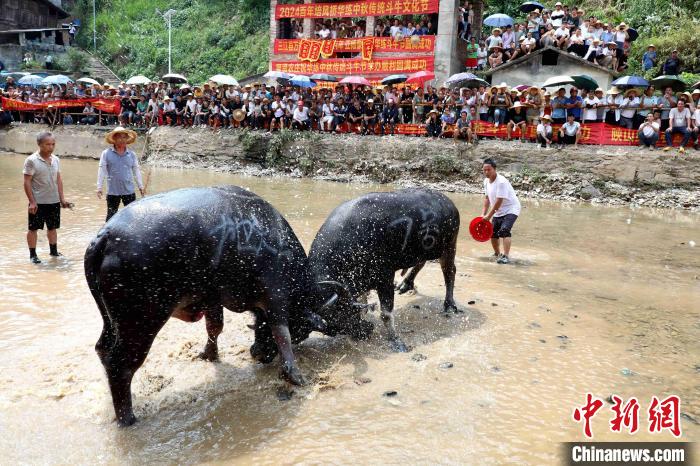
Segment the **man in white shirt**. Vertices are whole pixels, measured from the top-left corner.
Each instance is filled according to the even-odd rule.
[[[580,123],[574,120],[574,115],[570,114],[567,117],[567,122],[562,125],[559,132],[559,137],[560,149],[565,145],[573,144],[577,148],[581,133],[581,128]]]
[[[547,115],[543,115],[540,119],[540,121],[536,128],[537,142],[540,143],[542,148],[548,148],[551,146],[553,137],[553,129],[551,125],[551,116]]]
[[[589,122],[596,122],[598,117],[598,111],[597,107],[602,103],[596,96],[594,92],[589,92],[583,102],[583,108],[582,123]]]
[[[693,114],[693,137],[695,140],[694,146],[696,150],[700,150],[700,106],[697,106]]]
[[[670,110],[669,116],[670,120],[670,127],[665,132],[666,146],[663,151],[668,151],[672,149],[672,141],[674,133],[681,133],[683,138],[679,148],[680,153],[685,153],[685,146],[689,141],[692,132],[691,113],[685,106],[685,102],[683,100],[679,100],[676,107]]]
[[[654,150],[659,137],[660,123],[654,120],[654,115],[652,113],[647,114],[645,122],[642,123],[639,128],[638,133],[639,140],[643,147],[647,147],[651,150]]]
[[[555,45],[560,49],[564,50],[568,47],[569,33],[568,24],[563,24],[554,31]]]
[[[634,125],[634,118],[636,111],[640,104],[640,100],[637,96],[637,89],[630,89],[625,93],[625,97],[620,107],[621,108],[620,115],[620,126],[628,129],[632,129]]]
[[[555,10],[550,14],[551,19],[551,23],[554,28],[558,28],[562,25],[562,21],[566,15],[562,7],[562,3],[558,1],[555,5]]]
[[[292,129],[306,130],[310,129],[309,120],[309,108],[304,106],[304,102],[300,99],[297,103],[297,106],[294,110],[292,118]]]
[[[488,221],[493,220],[493,232],[491,241],[498,264],[508,264],[511,245],[511,230],[521,211],[521,205],[512,186],[505,177],[497,173],[495,160],[489,158],[484,161],[482,169],[485,177],[484,184],[485,197],[482,217]],[[503,255],[500,248],[501,238],[503,246]]]
[[[37,230],[46,227],[51,256],[57,257],[61,255],[57,250],[57,231],[60,227],[60,219],[61,207],[70,207],[71,205],[64,197],[63,186],[58,157],[52,154],[55,148],[55,139],[50,132],[42,132],[37,135],[37,144],[39,149],[25,160],[23,170],[24,190],[29,202],[28,207],[28,231],[26,236],[30,255],[30,261],[35,264],[42,263],[36,254]]]

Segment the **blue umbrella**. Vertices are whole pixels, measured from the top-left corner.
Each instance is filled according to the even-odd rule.
[[[269,71],[262,76],[269,79],[278,79],[289,80],[291,77],[291,75],[287,73],[279,71]]]
[[[56,85],[67,84],[70,82],[74,82],[70,78],[64,75],[58,75],[48,76],[42,80],[41,85]]]
[[[495,14],[486,18],[483,22],[485,25],[493,27],[501,27],[514,24],[514,20],[510,16],[503,14]]]
[[[290,77],[289,81],[292,85],[307,88],[315,87],[316,83],[307,76],[303,75],[294,75]]]
[[[534,1],[530,1],[523,3],[520,7],[520,11],[527,13],[539,9],[541,12],[544,8],[544,5],[538,2]]]
[[[17,81],[18,84],[23,85],[29,85],[35,87],[37,87],[41,85],[44,78],[40,76],[32,75],[26,75],[28,76],[24,76]]]
[[[394,75],[390,75],[386,77],[381,80],[381,84],[385,85],[401,83],[406,81],[408,77],[407,75],[401,74],[396,74]]]
[[[612,82],[612,86],[625,87],[649,87],[649,82],[645,79],[641,77],[637,76],[624,76]]]

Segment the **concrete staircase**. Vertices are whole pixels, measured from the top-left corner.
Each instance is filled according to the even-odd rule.
[[[102,82],[115,86],[119,85],[122,80],[110,69],[96,57],[88,51],[85,51],[89,59],[88,66],[89,76]]]

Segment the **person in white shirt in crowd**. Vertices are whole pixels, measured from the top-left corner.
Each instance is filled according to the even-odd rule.
[[[589,60],[587,61],[593,62],[598,55],[603,53],[603,49],[601,46],[601,41],[597,38],[593,38],[589,43],[587,51],[585,55],[584,54],[584,59]]]
[[[197,114],[197,106],[198,108],[197,102],[194,98],[193,94],[187,94],[187,99],[184,116],[184,126],[190,126],[193,124],[195,115]]]
[[[614,86],[609,90],[607,92],[607,98],[606,105],[608,109],[605,118],[605,122],[610,124],[617,125],[620,119],[620,112],[619,107],[622,103],[624,98],[620,89]]]
[[[488,51],[483,42],[481,42],[478,49],[477,54],[477,70],[481,70],[485,69],[487,61]]]
[[[319,131],[330,131],[332,128],[332,124],[334,119],[334,115],[335,107],[328,97],[325,97],[322,109],[322,117],[319,124]]]
[[[496,162],[490,158],[484,161],[482,168],[484,176],[484,186],[485,196],[482,215],[485,220],[493,222],[493,231],[491,242],[497,262],[501,264],[508,264],[510,261],[509,257],[512,244],[512,235],[511,230],[521,211],[521,205],[513,188],[507,179],[496,172]],[[501,241],[503,246],[503,253],[501,253]]]
[[[555,5],[555,9],[551,13],[550,17],[551,19],[551,23],[554,28],[559,28],[563,24],[563,20],[566,15],[562,7],[562,3],[558,1]]]
[[[555,46],[563,50],[567,50],[569,39],[569,29],[568,24],[563,24],[557,28],[554,33]]]
[[[281,97],[278,93],[274,98],[274,100],[271,105],[271,108],[273,113],[273,117],[270,122],[270,126],[269,131],[272,132],[276,127],[279,131],[285,127],[285,104],[281,101]]]
[[[665,132],[666,146],[663,151],[668,151],[672,149],[672,143],[673,135],[677,133],[681,133],[683,138],[679,148],[680,153],[685,153],[685,147],[689,141],[693,132],[691,120],[691,114],[688,108],[685,107],[685,102],[682,100],[678,100],[676,107],[670,110],[669,116],[670,120],[670,127]]]
[[[331,32],[327,25],[324,22],[321,29],[318,33],[319,38],[322,39],[329,39],[331,35]]]
[[[653,114],[654,109],[658,108],[658,97],[654,95],[655,93],[655,87],[651,85],[645,89],[643,93],[640,97],[639,109],[635,117],[635,123],[634,127],[638,127],[645,121],[648,114]]]
[[[695,110],[693,113],[692,124],[693,122],[693,131],[692,136],[695,140],[694,147],[696,150],[700,150],[700,106],[696,106]]]
[[[585,99],[583,101],[583,108],[582,123],[589,123],[598,121],[598,106],[602,104],[601,100],[598,98],[594,92],[589,92]],[[601,94],[603,89],[600,89]]]
[[[625,92],[623,101],[620,105],[621,110],[620,113],[620,126],[630,129],[634,128],[634,118],[636,111],[640,104],[640,100],[637,96],[637,89],[630,89]]]
[[[640,126],[638,130],[638,137],[642,148],[647,147],[651,150],[654,150],[660,134],[660,126],[659,122],[655,121],[653,113],[648,113],[645,121]]]
[[[536,49],[536,40],[531,32],[528,32],[526,36],[521,40],[520,49],[523,54],[529,54]]]
[[[491,35],[486,38],[486,43],[489,54],[494,47],[499,47],[503,48],[503,41],[501,36],[501,32],[502,32],[500,28],[494,28]]]
[[[390,28],[390,36],[396,40],[402,36],[402,27],[398,19],[394,19],[394,23]]]
[[[563,148],[564,145],[568,145],[572,144],[577,148],[581,135],[581,127],[580,123],[574,120],[574,116],[570,113],[567,117],[567,121],[562,126],[559,131],[559,138],[560,148]]]
[[[292,128],[300,130],[306,130],[310,129],[309,108],[305,106],[303,101],[299,100],[295,109],[294,110],[292,118]]]
[[[507,25],[501,37],[502,41],[503,49],[508,50],[515,41],[515,35],[513,31],[512,25]]]
[[[553,129],[551,125],[551,115],[543,115],[540,119],[536,129],[537,142],[540,143],[542,148],[550,148],[553,140]]]

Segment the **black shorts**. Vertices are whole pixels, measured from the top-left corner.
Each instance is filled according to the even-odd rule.
[[[59,202],[54,204],[37,204],[38,208],[36,214],[28,213],[28,229],[32,231],[43,229],[45,223],[47,230],[52,230],[60,228],[60,220],[61,206]]]
[[[511,237],[511,230],[518,216],[514,214],[506,214],[505,216],[493,217],[492,221],[493,223],[493,231],[492,238],[504,238]]]

